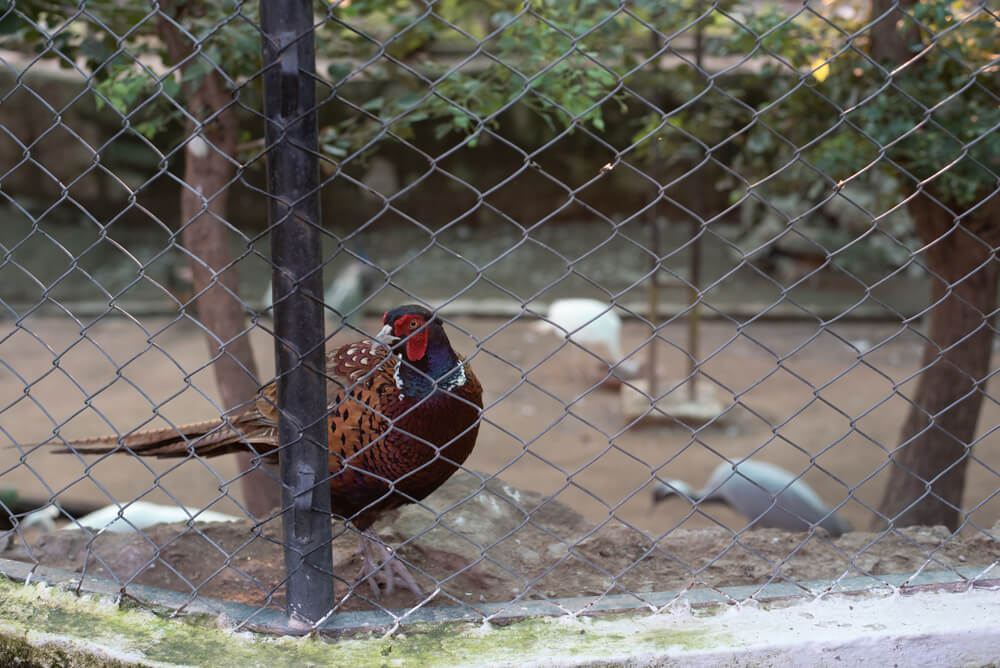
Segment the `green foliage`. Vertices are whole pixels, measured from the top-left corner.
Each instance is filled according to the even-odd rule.
[[[935,0],[914,7],[915,18],[938,36],[925,56],[900,76],[897,85],[899,93],[876,95],[870,104],[862,106],[852,118],[884,147],[896,142],[886,152],[887,157],[905,166],[920,180],[931,179],[935,190],[961,204],[969,204],[994,191],[1000,169],[1000,135],[996,131],[1000,118],[996,94],[1000,86],[996,56],[998,23],[989,13],[966,14],[958,3]]]
[[[996,187],[1000,146],[995,17],[968,2],[925,0],[911,10],[923,27],[913,63],[892,74],[868,58],[867,16],[835,16],[839,3],[831,4],[824,19],[809,11],[790,14],[785,7],[634,0],[624,13],[616,0],[484,0],[475,4],[458,0],[353,0],[349,3],[316,1],[317,48],[333,120],[321,130],[323,152],[336,163],[392,135],[409,141],[417,135],[476,145],[513,109],[528,109],[543,118],[552,133],[584,127],[620,148],[627,160],[684,170],[705,160],[706,150],[729,170],[716,186],[738,202],[751,184],[761,195],[797,193],[818,202],[840,184],[864,181],[878,171],[909,192],[923,179],[938,195],[962,204],[974,203]],[[11,13],[9,0],[0,0],[0,43],[34,49],[65,62],[82,60],[97,79],[93,88],[97,105],[110,104],[144,135],[155,136],[183,109],[185,90],[211,70],[219,71],[241,97],[254,94],[260,62],[256,2],[191,3],[162,5],[201,46],[178,72],[163,69],[169,61],[160,31],[164,19],[142,2],[91,0],[82,15],[75,0],[25,0]],[[710,78],[670,54],[689,53],[697,29],[704,41],[706,56],[727,57],[741,66]]]
[[[415,123],[430,122],[438,140],[457,130],[471,146],[479,141],[482,126],[496,127],[499,116],[514,106],[524,106],[538,113],[554,131],[583,125],[601,134],[607,130],[606,105],[612,103],[622,114],[627,110],[623,88],[639,66],[647,66],[655,50],[647,24],[655,24],[666,34],[681,29],[696,17],[694,0],[668,4],[646,0],[629,3],[631,15],[622,13],[614,0],[546,0],[526,4],[518,0],[489,0],[479,3],[439,0],[431,13],[423,2],[354,0],[346,7],[330,6],[328,21],[317,38],[321,54],[333,62],[326,72],[336,89],[349,80],[393,81],[390,92],[367,103],[353,103],[370,114],[364,119],[347,118],[335,134],[362,146],[388,127],[399,137],[411,138]]]
[[[197,87],[207,72],[216,71],[235,89],[245,87],[244,81],[260,69],[259,31],[255,28],[257,2],[196,2],[164,5],[160,10],[170,17],[151,12],[148,4],[136,1],[90,0],[83,5],[75,0],[17,0],[13,10],[0,17],[0,46],[35,51],[67,68],[82,62],[82,70],[91,74],[95,105],[98,109],[109,105],[118,111],[136,131],[152,139],[183,114],[185,88]],[[162,35],[171,22],[182,27],[180,41],[186,55],[184,63],[173,63]],[[9,0],[0,0],[0,12],[10,7]]]
[[[160,94],[175,99],[180,91],[180,86],[175,79],[169,78],[159,79],[141,68],[121,65],[113,65],[107,69],[109,75],[98,80],[93,89],[97,92],[96,102],[98,110],[104,107],[106,101],[124,117],[130,116],[140,102],[148,100],[157,100]],[[148,114],[143,114],[133,127],[147,138],[151,139],[165,128],[174,115],[170,113]]]
[[[997,22],[990,14],[959,2],[932,0],[915,5],[913,15],[925,28],[923,43],[913,45],[914,60],[894,74],[865,56],[867,37],[850,37],[867,23],[867,16],[833,26],[815,17],[782,22],[780,13],[765,11],[747,18],[749,32],[731,44],[737,53],[770,51],[769,60],[760,68],[769,89],[757,109],[761,123],[747,134],[735,163],[750,173],[761,173],[798,155],[839,182],[870,177],[873,170],[886,170],[911,192],[919,181],[926,181],[939,196],[965,206],[993,192],[996,187],[1000,138],[995,129],[1000,121],[996,51]]]

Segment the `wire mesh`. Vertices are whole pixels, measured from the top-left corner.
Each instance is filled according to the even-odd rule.
[[[129,589],[143,583],[209,599],[294,609],[319,589],[293,586],[303,566],[282,556],[288,533],[328,524],[323,498],[333,487],[333,538],[293,549],[334,584],[314,611],[381,610],[400,623],[427,606],[448,605],[488,620],[524,600],[543,600],[568,615],[597,609],[613,598],[659,611],[700,586],[742,601],[776,582],[827,581],[801,590],[817,595],[856,575],[880,581],[939,569],[967,581],[997,564],[998,460],[990,448],[1000,413],[990,390],[997,278],[998,94],[995,11],[982,2],[811,2],[777,8],[732,2],[406,3],[389,12],[376,2],[286,3],[266,27],[255,3],[8,2],[0,3],[4,208],[0,428],[8,447],[0,478],[0,557],[82,571]],[[481,412],[443,439],[400,427],[407,414],[447,425],[432,398],[464,396],[469,378],[414,370],[436,390],[400,415],[385,407],[364,415],[383,426],[351,454],[333,442],[358,396],[382,371],[340,379],[300,342],[269,371],[267,350],[289,345],[304,311],[316,308],[321,271],[334,277],[323,299],[331,351],[392,325],[377,315],[407,303],[429,307],[484,388]],[[327,416],[298,412],[282,434],[249,432],[243,416],[289,416],[289,399],[261,388],[276,377],[289,394],[317,370],[328,377]],[[435,453],[399,474],[373,472],[356,490],[379,489],[348,514],[335,495],[348,474],[372,473],[379,446],[402,434],[407,447]],[[293,442],[321,425],[330,440],[330,476],[311,489],[290,483],[302,463]],[[274,270],[284,222],[320,199],[324,208],[297,221],[318,242],[322,268],[295,254]],[[147,429],[166,429],[175,446],[170,460],[139,457]],[[445,464],[459,469],[432,495],[409,493],[407,484]],[[479,430],[470,458],[450,461],[448,446]],[[408,503],[380,514],[371,533],[363,518],[395,493]],[[320,174],[318,183],[280,170],[289,155]],[[91,455],[80,439],[108,433],[110,453]],[[216,458],[212,446],[233,433],[241,455]],[[387,402],[409,391],[401,360]],[[267,77],[282,87],[281,101],[263,104]],[[318,142],[285,130],[318,124]],[[316,69],[297,58],[315,42]],[[404,565],[420,590],[411,591],[395,563]],[[261,61],[262,41],[278,55]]]

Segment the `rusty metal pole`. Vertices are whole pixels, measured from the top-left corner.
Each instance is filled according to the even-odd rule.
[[[267,165],[273,270],[273,291],[282,502],[286,575],[286,602],[290,627],[304,631],[328,615],[334,604],[328,450],[326,440],[326,395],[322,269],[320,235],[318,136],[315,97],[315,62],[312,1],[260,2],[264,75],[264,108],[267,119]]]

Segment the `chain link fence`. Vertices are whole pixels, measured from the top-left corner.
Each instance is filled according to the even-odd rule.
[[[0,1],[2,205],[0,380],[0,559],[73,572],[147,601],[148,587],[180,593],[174,608],[223,605],[240,625],[264,626],[277,609],[299,630],[442,618],[581,613],[640,607],[660,611],[682,599],[740,601],[765,597],[779,583],[809,597],[835,590],[984,579],[998,562],[999,406],[991,391],[998,273],[998,16],[985,2],[840,1],[772,7],[753,2],[424,2],[161,3]],[[460,414],[478,402],[460,365],[436,372],[422,360],[434,317],[483,387],[482,407],[466,425]],[[338,359],[323,353],[380,333],[399,358],[353,348]],[[405,303],[429,308],[411,333],[383,314]],[[409,370],[432,387],[401,414]],[[467,458],[453,447],[471,434],[476,445]]]

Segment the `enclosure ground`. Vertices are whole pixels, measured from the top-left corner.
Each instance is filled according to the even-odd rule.
[[[701,383],[710,384],[732,409],[716,424],[694,431],[684,426],[640,426],[624,431],[616,392],[587,389],[598,380],[597,360],[570,346],[545,360],[561,341],[533,333],[529,322],[457,317],[455,324],[483,344],[471,361],[486,389],[485,423],[467,468],[500,477],[514,491],[482,494],[441,518],[456,534],[439,528],[403,547],[401,555],[435,579],[447,581],[438,601],[506,601],[529,585],[537,596],[566,596],[680,589],[695,581],[716,586],[759,583],[774,578],[808,579],[909,571],[992,564],[1000,554],[986,534],[1000,515],[1000,502],[994,496],[1000,457],[989,436],[975,448],[964,505],[971,515],[960,541],[939,529],[914,529],[904,536],[867,533],[885,476],[868,476],[887,462],[887,449],[894,446],[919,363],[921,337],[888,324],[836,324],[817,335],[816,324],[796,322],[757,323],[743,328],[716,320],[703,326]],[[88,328],[86,338],[64,319],[33,318],[4,342],[2,353],[11,370],[0,376],[0,400],[14,403],[2,428],[24,451],[9,450],[0,485],[24,497],[98,505],[135,499],[241,514],[242,493],[234,460],[139,461],[124,455],[86,459],[23,446],[44,440],[57,420],[67,438],[134,429],[158,414],[178,424],[216,415],[210,370],[198,370],[206,355],[201,331],[191,324],[156,317],[143,320],[105,319]],[[202,535],[169,524],[145,531],[147,538],[101,535],[93,550],[107,560],[88,562],[88,570],[129,580],[160,544],[162,561],[135,578],[140,582],[260,605],[283,574],[277,526],[265,525],[257,540],[248,522],[207,527]],[[839,512],[860,531],[835,539],[765,530],[742,531],[746,520],[728,508],[707,505],[696,510],[682,498],[652,507],[648,487],[654,475],[702,483],[719,460],[752,455],[799,473],[833,506],[850,496]],[[80,569],[89,539],[76,532],[45,532],[36,528],[22,530],[31,548],[15,537],[0,556]],[[686,369],[683,328],[670,326],[658,346],[664,392],[676,385]],[[395,544],[431,525],[432,515],[416,507],[382,523],[382,535]],[[335,571],[349,582],[357,571],[354,537],[344,536],[338,540]],[[267,333],[255,333],[254,349],[268,370],[272,346]],[[636,322],[625,327],[626,350],[641,346],[647,335]],[[1000,406],[985,401],[981,432],[1000,422]],[[476,350],[475,339],[451,328],[455,348],[468,355]],[[398,592],[380,604],[393,608],[413,605],[412,594]],[[479,485],[459,480],[450,485],[471,494]],[[505,538],[534,508],[531,523]],[[464,535],[489,548],[485,553],[467,540]],[[84,407],[84,394],[94,394],[90,407]],[[358,598],[350,606],[371,605]]]
[[[410,506],[376,525],[382,538],[400,547],[399,554],[411,567],[425,592],[432,592],[425,605],[502,603],[524,595],[528,600],[630,594],[641,600],[643,593],[680,590],[707,585],[719,587],[887,575],[980,566],[985,568],[1000,559],[1000,542],[982,535],[955,539],[943,528],[912,527],[886,535],[855,531],[839,538],[767,529],[752,529],[735,536],[725,528],[680,529],[657,541],[618,523],[598,528],[559,502],[547,502],[539,495],[491,480],[483,492],[479,477],[461,473],[425,501],[425,507]],[[12,543],[0,558],[37,561],[52,567],[110,579],[247,604],[282,606],[284,572],[280,522],[269,522],[260,530],[248,521],[201,525],[196,531],[183,524],[161,524],[138,533],[104,533],[96,537],[76,529],[29,535],[30,548],[22,542]],[[349,532],[334,541],[333,569],[338,600],[343,599],[361,566],[355,534]],[[377,598],[364,582],[338,609],[344,611],[376,608],[405,609],[421,602],[413,593],[399,589]]]

